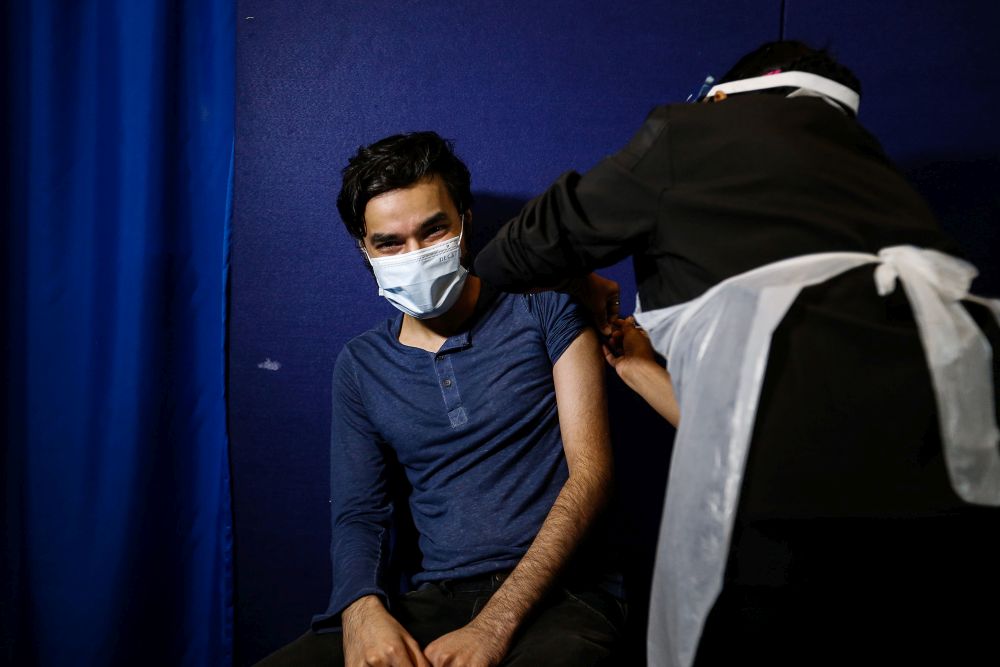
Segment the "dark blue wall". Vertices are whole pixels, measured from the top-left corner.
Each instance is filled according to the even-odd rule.
[[[273,2],[246,0],[239,4],[237,152],[230,342],[230,404],[237,556],[237,663],[246,665],[303,632],[311,614],[324,608],[329,588],[328,454],[329,380],[334,358],[345,341],[394,311],[376,295],[374,284],[341,226],[334,207],[341,168],[358,145],[398,131],[434,129],[452,140],[472,171],[480,243],[506,214],[568,168],[583,170],[624,143],[654,104],[684,99],[708,73],[721,74],[743,51],[782,35],[827,45],[865,81],[861,120],[883,138],[888,151],[908,170],[986,274],[984,285],[997,294],[996,254],[1000,141],[990,122],[997,106],[999,47],[974,27],[999,25],[997,3],[987,0],[956,5],[941,2],[825,3],[816,1],[528,2]],[[614,421],[622,505],[620,538],[635,597],[635,645],[641,647],[642,605],[668,454],[669,430],[613,383]],[[625,285],[624,303],[631,304],[635,287],[628,265],[607,272]]]
[[[974,291],[993,296],[1000,296],[1000,132],[996,128],[1000,98],[1000,41],[991,35],[1000,25],[1000,3],[988,0],[949,3],[935,0],[895,0],[884,2],[835,2],[816,0],[787,0],[784,27],[786,35],[819,45],[832,44],[835,54],[861,78],[864,91],[860,117],[931,204],[946,229],[959,240],[969,259],[979,267],[982,276],[973,284]]]

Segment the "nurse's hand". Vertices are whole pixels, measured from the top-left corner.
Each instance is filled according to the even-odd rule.
[[[627,385],[646,400],[657,412],[675,426],[679,424],[680,414],[670,375],[664,367],[658,362],[647,332],[639,327],[632,316],[613,321],[613,330],[609,339],[604,345],[605,358]]]
[[[624,380],[634,372],[635,368],[650,364],[659,365],[656,360],[656,355],[649,338],[648,333],[637,324],[633,316],[629,316],[623,319],[617,318],[612,321],[612,330],[604,347],[605,356],[608,362]]]
[[[617,319],[619,311],[620,290],[618,282],[604,278],[595,273],[591,273],[571,280],[560,290],[573,295],[585,307],[589,310],[594,322],[595,327],[605,336],[612,334],[611,322]]]

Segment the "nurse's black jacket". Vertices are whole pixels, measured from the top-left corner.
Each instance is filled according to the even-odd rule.
[[[633,256],[638,286],[644,309],[663,307],[690,300],[726,278],[775,261],[804,254],[831,251],[875,252],[888,245],[909,244],[956,253],[953,243],[943,235],[925,203],[884,155],[878,141],[856,121],[818,98],[784,98],[764,93],[727,98],[721,103],[658,106],[626,147],[581,176],[571,171],[531,202],[479,253],[475,264],[478,274],[493,285],[512,291],[557,284],[566,278]]]
[[[891,645],[894,657],[924,659],[939,649],[960,663],[959,649],[977,652],[991,633],[975,601],[1000,596],[1000,525],[996,509],[967,506],[952,491],[943,459],[933,392],[920,338],[903,290],[879,297],[870,264],[803,290],[774,334],[745,475],[724,591],[709,621],[697,657],[702,665],[758,658],[781,661],[821,647],[842,647],[849,657],[860,645]],[[920,197],[887,158],[876,140],[853,119],[819,99],[747,94],[712,103],[657,107],[627,146],[585,174],[568,173],[523,209],[480,253],[474,266],[484,281],[511,291],[558,285],[563,280],[632,256],[644,311],[692,300],[724,279],[782,259],[830,251],[877,252],[884,247],[905,244],[959,254]],[[966,306],[994,345],[994,377],[1000,376],[1000,330],[983,307]],[[656,460],[658,443],[642,443],[644,454]],[[956,635],[980,641],[958,645]]]

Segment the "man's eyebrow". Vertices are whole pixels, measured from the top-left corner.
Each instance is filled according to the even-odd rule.
[[[387,233],[373,233],[371,237],[370,242],[374,245],[382,242],[398,240],[399,236],[395,234]]]
[[[420,226],[421,231],[423,231],[430,227],[437,225],[443,222],[449,222],[447,214],[443,212],[438,212],[425,220]]]
[[[420,230],[424,231],[428,228],[444,222],[448,222],[447,214],[443,211],[439,211],[423,221],[420,225]],[[373,245],[382,242],[399,240],[401,235],[390,233],[373,233],[370,240]]]

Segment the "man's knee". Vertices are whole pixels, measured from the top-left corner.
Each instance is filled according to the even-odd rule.
[[[543,608],[520,633],[503,664],[507,667],[526,667],[530,665],[577,666],[614,664],[614,656],[622,635],[625,618],[624,605],[609,595],[599,592],[565,593],[556,601]]]

